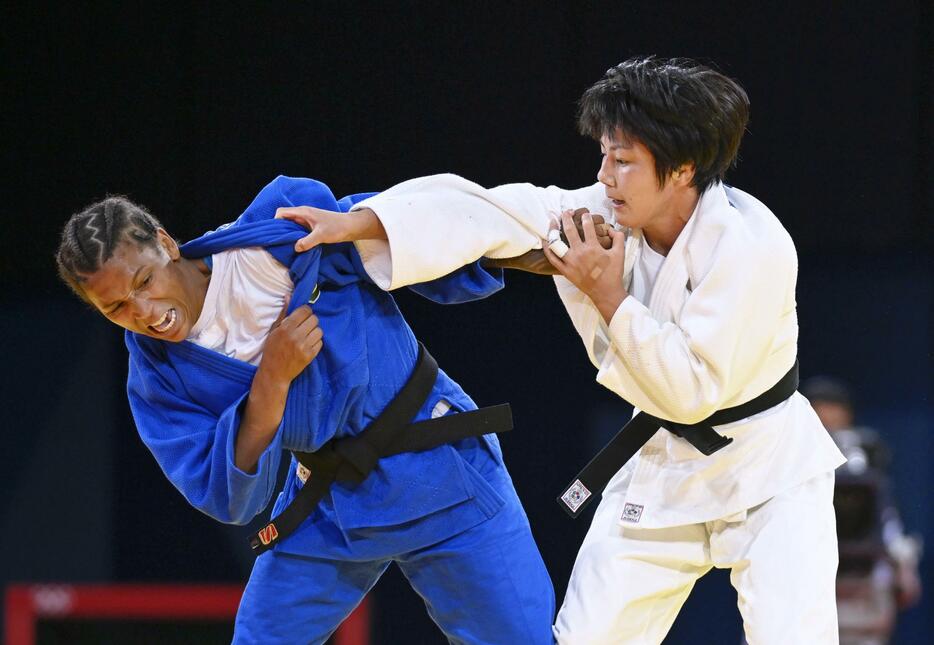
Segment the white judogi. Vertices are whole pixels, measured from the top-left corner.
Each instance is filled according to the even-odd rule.
[[[579,555],[555,632],[559,643],[660,643],[695,580],[712,566],[731,566],[750,643],[836,643],[834,580],[837,556],[832,503],[832,471],[844,461],[804,397],[797,394],[776,407],[736,423],[716,428],[734,443],[707,457],[684,440],[661,429],[610,481]],[[607,325],[588,297],[561,276],[555,278],[558,292],[597,372],[597,381],[647,413],[683,423],[695,423],[716,411],[749,401],[776,383],[795,362],[798,333],[794,293],[798,263],[793,243],[772,212],[747,193],[717,184],[702,194],[695,211],[654,277],[640,230],[627,239],[624,282],[631,291]],[[436,278],[480,257],[512,257],[539,246],[553,213],[584,206],[613,220],[601,184],[574,191],[515,184],[486,189],[451,174],[408,181],[360,204],[374,209],[387,232],[388,242],[357,242],[368,271],[384,289]]]

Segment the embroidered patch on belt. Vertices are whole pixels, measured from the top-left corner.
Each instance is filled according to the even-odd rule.
[[[296,469],[296,474],[297,478],[305,484],[310,476],[311,472],[310,470],[300,463],[298,463]]]
[[[579,507],[591,496],[591,492],[577,479],[560,498],[568,507],[572,512],[576,512]]]
[[[625,503],[622,513],[621,520],[629,522],[638,523],[641,518],[644,506],[630,503]]]
[[[278,530],[274,523],[269,523],[266,527],[262,528],[258,533],[259,538],[263,545],[268,546],[272,541],[276,540],[279,536]]]

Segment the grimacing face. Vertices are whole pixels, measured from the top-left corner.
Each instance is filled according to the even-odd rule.
[[[208,278],[194,267],[194,263],[181,257],[177,243],[163,230],[159,228],[155,245],[142,246],[134,240],[126,238],[118,245],[113,254],[96,272],[86,276],[82,286],[88,299],[108,320],[130,331],[170,342],[179,342],[185,339],[202,312]]]

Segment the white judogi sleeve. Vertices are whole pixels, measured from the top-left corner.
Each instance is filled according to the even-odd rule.
[[[541,239],[547,235],[550,221],[563,210],[584,207],[610,218],[603,187],[599,184],[576,190],[566,190],[555,187],[540,188],[529,184],[510,184],[487,189],[454,174],[442,174],[406,181],[357,204],[354,209],[369,207],[377,214],[387,233],[388,241],[363,240],[355,243],[366,270],[380,288],[393,289],[438,278],[482,257],[499,258],[516,257],[532,249],[541,248]]]
[[[607,324],[589,298],[561,276],[554,277],[559,294],[597,372],[597,381],[648,413],[686,423],[701,420],[716,410],[748,401],[775,384],[796,361],[797,324],[794,295],[797,261],[792,239],[765,206],[744,192],[718,185],[704,192],[694,213],[663,262],[647,303],[630,294]],[[843,460],[803,397],[797,394],[784,403],[751,418],[717,429],[736,441],[712,456],[704,456],[682,438],[660,430],[618,476],[629,482],[602,501],[623,508],[627,503],[640,508],[639,526],[657,528],[707,521],[749,508],[816,475],[830,471]],[[454,175],[440,175],[408,181],[357,205],[371,208],[383,223],[389,240],[356,243],[368,272],[383,289],[390,289],[439,277],[481,257],[513,257],[540,246],[553,213],[583,206],[614,221],[601,184],[574,191],[514,184],[487,189]],[[627,238],[623,282],[628,286],[644,242],[639,230]]]

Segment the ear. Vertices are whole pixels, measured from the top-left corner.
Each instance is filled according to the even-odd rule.
[[[161,247],[168,255],[172,261],[178,260],[180,257],[180,251],[177,243],[164,229],[160,228],[156,232],[159,244]]]
[[[689,163],[681,166],[672,172],[672,181],[679,187],[687,187],[691,186],[694,177],[695,167],[693,163]]]

